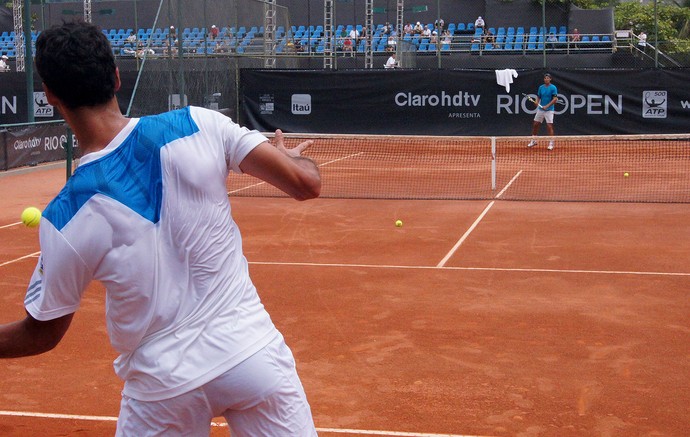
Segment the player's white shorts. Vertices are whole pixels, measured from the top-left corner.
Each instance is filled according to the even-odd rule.
[[[233,437],[278,436],[311,437],[317,436],[308,402],[296,371],[294,359],[282,336],[278,336],[273,342],[229,371],[203,386],[177,397],[161,401],[145,402],[136,400],[123,395],[116,433],[116,437],[136,437],[159,436],[173,437],[186,436],[210,436],[210,421],[215,417],[222,416],[227,420]]]
[[[536,122],[542,123],[545,119],[547,124],[553,124],[554,115],[554,111],[538,109],[535,115],[534,120]]]

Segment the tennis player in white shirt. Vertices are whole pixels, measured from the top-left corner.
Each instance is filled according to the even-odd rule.
[[[300,201],[319,196],[321,183],[318,167],[300,154],[312,144],[308,141],[288,150],[283,145],[282,133],[277,131],[274,146],[260,133],[243,128],[219,113],[202,108],[190,107],[154,116],[127,119],[120,112],[115,95],[121,82],[107,38],[96,26],[86,23],[68,23],[43,31],[36,42],[36,63],[49,102],[60,111],[76,135],[83,154],[78,168],[55,199],[45,209],[40,225],[41,253],[25,297],[26,319],[0,326],[0,358],[19,357],[43,353],[55,347],[68,329],[88,284],[95,279],[106,287],[106,322],[111,345],[120,353],[113,366],[124,383],[116,436],[209,436],[211,418],[224,415],[234,436],[316,436],[312,415],[290,351],[263,306],[249,276],[240,233],[232,217],[225,182],[230,171],[248,173],[269,182]]]

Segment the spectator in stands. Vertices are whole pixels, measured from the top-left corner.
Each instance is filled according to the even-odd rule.
[[[155,52],[152,48],[145,46],[144,42],[140,40],[137,46],[136,56],[141,59],[142,59],[146,56],[155,54]]]
[[[385,65],[384,64],[384,68],[389,69],[393,69],[398,67],[398,63],[396,59],[396,54],[394,51],[390,56]]]
[[[388,35],[392,32],[393,28],[391,24],[388,22],[386,22],[382,30],[383,34],[384,35]]]
[[[494,46],[496,42],[495,37],[493,33],[490,29],[485,29],[483,37],[483,41],[485,45],[485,46],[491,44],[491,48],[492,47]]]
[[[219,35],[219,30],[216,25],[212,25],[209,33],[209,37],[211,40],[215,40]]]
[[[414,34],[419,35],[421,35],[424,29],[424,28],[418,20],[413,29]]]
[[[431,36],[431,29],[428,27],[424,26],[421,36],[424,38],[430,38]]]
[[[214,53],[227,53],[230,51],[229,50],[227,46],[223,40],[220,40],[216,42],[214,49]]]
[[[296,39],[294,43],[294,48],[295,52],[301,53],[299,52],[304,52],[304,49],[299,39]]]
[[[356,27],[353,27],[350,32],[349,35],[349,37],[353,43],[353,44],[357,42],[359,38],[360,34]]]
[[[10,70],[10,68],[8,64],[8,59],[9,59],[7,55],[2,55],[0,58],[0,72],[9,72]]]
[[[437,29],[434,29],[431,33],[430,43],[435,44],[439,43],[438,42],[438,34]]]
[[[554,106],[558,99],[558,91],[555,85],[551,84],[551,75],[547,73],[544,76],[544,83],[538,88],[536,101],[537,111],[534,118],[532,130],[532,139],[527,146],[529,148],[536,146],[537,142],[536,138],[542,123],[546,120],[547,132],[550,137],[554,136],[553,122],[554,116]],[[549,141],[548,150],[554,150],[554,141],[553,138]]]
[[[647,36],[645,32],[643,31],[641,31],[638,36],[638,47],[642,50],[644,51],[647,45]]]
[[[343,44],[343,48],[344,56],[348,55],[353,56],[353,44],[352,39],[348,36],[344,38]]]
[[[554,49],[556,48],[556,44],[558,41],[558,39],[556,35],[552,32],[550,32],[547,37],[547,42],[549,46],[549,48]]]
[[[414,29],[411,23],[409,22],[408,21],[405,25],[403,30],[405,35],[412,35],[414,30]]]
[[[579,31],[576,27],[570,37],[570,41],[574,44],[575,48],[578,48],[578,44],[581,40],[581,36]]]
[[[442,35],[442,39],[441,41],[443,45],[450,45],[452,42],[452,37],[449,30],[447,29],[445,30],[444,30]]]
[[[386,51],[393,51],[393,53],[396,49],[397,43],[397,34],[394,30],[388,37]]]
[[[176,41],[177,39],[177,32],[174,26],[171,25],[169,29],[168,38],[171,41]]]
[[[440,18],[435,21],[434,26],[437,30],[438,32],[442,32],[445,28],[445,23],[443,19],[441,18]]]
[[[130,31],[130,33],[127,37],[126,40],[127,42],[133,44],[131,45],[136,45],[137,41],[137,38],[134,31]]]
[[[481,16],[479,16],[476,20],[474,25],[475,27],[475,29],[481,29],[483,33],[483,31],[485,26],[485,22]]]
[[[166,39],[163,43],[163,55],[166,56],[170,55],[171,56],[176,56],[178,52],[177,46],[174,43],[171,47],[171,43],[170,39]]]

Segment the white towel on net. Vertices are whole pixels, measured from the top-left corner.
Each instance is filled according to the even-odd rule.
[[[504,69],[502,70],[495,70],[496,76],[497,84],[506,88],[506,92],[510,92],[510,84],[513,83],[513,78],[517,78],[519,73],[514,69]]]

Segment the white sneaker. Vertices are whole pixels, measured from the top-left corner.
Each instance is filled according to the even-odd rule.
[[[549,144],[547,148],[549,150],[553,150],[555,146],[554,142],[552,141],[550,142],[549,143]]]
[[[529,148],[533,147],[537,145],[537,141],[536,140],[532,140],[528,143],[527,147]]]

